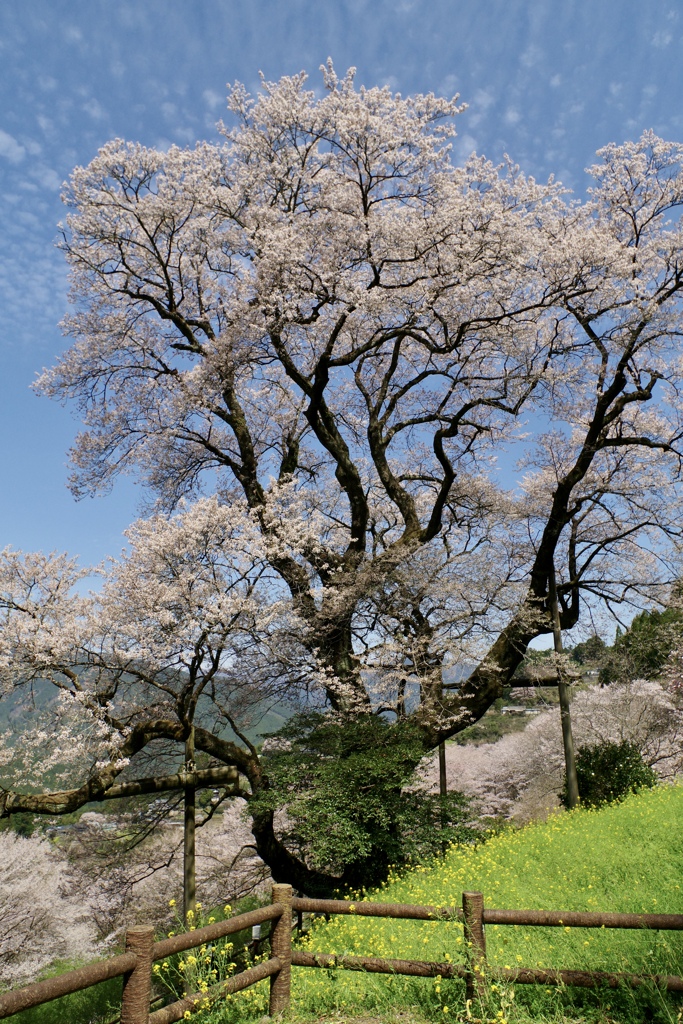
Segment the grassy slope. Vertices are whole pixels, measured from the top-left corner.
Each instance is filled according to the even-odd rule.
[[[547,822],[496,835],[479,848],[454,848],[443,860],[389,880],[380,892],[367,897],[382,901],[458,905],[463,890],[481,890],[490,907],[683,913],[683,786],[653,790],[598,811],[579,811],[553,817]],[[548,966],[683,974],[683,933],[507,927],[487,927],[489,962],[510,966]],[[463,1003],[462,984],[373,977],[341,972],[294,970],[293,975],[293,1007],[300,1012],[346,1011],[416,1004],[431,1016],[449,1013],[456,1018]],[[340,954],[346,952],[430,960],[463,960],[462,927],[456,923],[399,921],[338,917],[315,926],[307,943],[311,949]],[[566,1011],[575,1019],[609,1021],[677,1020],[676,1001],[651,992],[597,994],[575,990],[565,993],[517,985],[516,1003],[524,1003],[536,1019],[563,1020]],[[252,990],[242,1003],[242,1009],[263,1010],[263,995]],[[508,1019],[526,1019],[526,1014],[506,1009]]]
[[[488,907],[683,913],[683,786],[651,790],[599,811],[581,811],[559,815],[546,822],[500,833],[478,848],[455,848],[443,859],[389,880],[386,886],[366,898],[379,901],[458,905],[463,890],[482,890]],[[681,1000],[652,990],[598,992],[548,989],[538,986],[511,986],[490,991],[489,1005],[466,1012],[463,983],[387,976],[367,976],[342,970],[293,970],[291,1024],[313,1024],[313,1020],[339,1024],[362,1017],[363,1024],[425,1024],[430,1020],[476,1020],[502,1024],[550,1021],[567,1024],[641,1024],[646,1021],[670,1024],[678,1020]],[[493,963],[510,966],[552,966],[683,974],[683,933],[508,927],[487,927],[488,959]],[[456,922],[416,922],[340,917],[315,924],[307,943],[310,949],[340,954],[344,952],[427,960],[464,960],[462,927]],[[194,1017],[198,1024],[230,1024],[257,1019],[267,1011],[267,982]]]

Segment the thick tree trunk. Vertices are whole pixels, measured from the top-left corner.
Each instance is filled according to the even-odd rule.
[[[254,836],[257,853],[268,867],[275,882],[288,882],[300,893],[311,897],[328,898],[332,896],[346,885],[345,879],[327,874],[310,868],[302,861],[290,852],[276,836],[272,813],[263,813],[252,818],[252,832]]]
[[[333,709],[347,713],[372,713],[372,705],[365,685],[361,675],[359,657],[355,654],[352,624],[352,614],[337,619],[333,617],[324,623],[323,628],[315,631],[320,640],[316,650],[316,655],[324,666],[333,676],[335,682],[326,688],[328,699]]]

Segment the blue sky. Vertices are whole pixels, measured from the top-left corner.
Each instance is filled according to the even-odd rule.
[[[65,268],[54,243],[62,213],[59,186],[76,164],[88,163],[102,143],[115,136],[159,146],[215,138],[215,122],[224,114],[225,83],[241,80],[254,92],[260,69],[270,80],[305,69],[317,87],[319,65],[331,55],[339,72],[356,65],[358,82],[387,85],[400,92],[459,93],[470,108],[460,119],[456,156],[476,150],[498,160],[506,151],[526,171],[541,179],[552,173],[580,193],[585,185],[583,170],[601,144],[637,137],[646,127],[669,139],[683,142],[683,9],[671,0],[362,0],[149,0],[144,4],[95,0],[27,0],[0,7],[0,267],[0,418],[0,544],[31,550],[68,550],[90,563],[121,550],[121,532],[135,516],[139,495],[132,481],[120,481],[110,496],[75,502],[66,488],[66,452],[78,426],[75,412],[34,396],[28,389],[36,373],[66,347],[57,325],[67,306]]]

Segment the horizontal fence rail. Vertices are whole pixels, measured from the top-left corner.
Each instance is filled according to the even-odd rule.
[[[16,1013],[93,986],[105,981],[124,975],[134,969],[137,963],[137,955],[131,952],[74,970],[59,976],[52,978],[0,995],[0,1020]]]
[[[639,975],[592,971],[520,968],[514,969],[489,966],[485,969],[487,978],[493,981],[505,981],[524,984],[567,985],[592,988],[605,986],[613,989],[623,984],[634,988],[646,983],[652,983],[669,991],[683,992],[683,978],[677,976],[659,975]],[[292,956],[292,965],[301,967],[336,968],[369,973],[395,974],[419,977],[468,978],[472,970],[467,965],[450,962],[432,962],[306,952],[295,950]]]
[[[549,927],[560,926],[590,928],[671,930],[683,930],[683,915],[585,912],[483,909],[483,920],[485,924],[538,926]]]
[[[331,968],[339,968],[370,973],[397,974],[420,977],[465,978],[469,970],[465,965],[449,962],[432,962],[344,955],[317,953],[295,950],[292,955],[292,966]]]
[[[495,981],[507,981],[512,983],[554,985],[567,985],[590,988],[603,987],[616,988],[622,985],[635,988],[647,983],[653,984],[668,991],[683,992],[683,977],[656,974],[640,975],[594,971],[539,969],[524,968],[516,969],[488,967],[488,976]]]
[[[329,900],[292,897],[292,909],[296,911],[323,914],[335,914],[418,920],[463,920],[463,912],[460,907],[440,907],[405,904],[388,904],[360,901],[356,903],[344,900]]]
[[[0,995],[0,1019],[4,1019],[17,1013],[94,986],[102,982],[132,973],[138,964],[138,954],[132,950],[122,954],[13,991]],[[284,913],[281,905],[274,903],[268,906],[186,933],[153,943],[150,961],[159,960],[246,929],[269,920],[277,919]],[[238,985],[230,990],[237,991],[269,976],[268,971],[262,975],[265,964],[261,964],[226,981],[222,987]],[[156,1024],[166,1018],[152,1016]],[[246,979],[247,975],[252,978],[244,983],[238,983],[238,979]],[[128,935],[138,929],[129,929]],[[253,972],[258,970],[259,974],[256,978]]]
[[[631,929],[646,928],[660,930],[683,930],[683,915],[614,913],[562,911],[483,909],[483,923],[488,924],[541,926],[545,927],[562,926],[593,928],[622,928]],[[458,907],[443,907],[402,904],[385,904],[360,901],[355,903],[344,900],[327,900],[292,897],[292,910],[322,914],[338,914],[421,920],[463,920],[463,910]]]
[[[253,911],[219,922],[156,942],[153,949],[153,959],[158,960],[219,939],[273,919],[279,918],[282,913],[282,907],[277,904],[272,904]]]
[[[270,978],[270,1015],[282,1012],[290,1003],[291,967],[336,968],[369,973],[465,979],[468,998],[483,997],[488,981],[587,987],[635,987],[649,983],[667,991],[683,992],[683,978],[678,976],[633,974],[556,969],[504,968],[487,964],[484,924],[550,927],[617,928],[683,931],[683,915],[529,910],[485,909],[481,892],[462,893],[462,907],[446,907],[293,897],[290,885],[274,885],[271,905],[189,932],[155,942],[151,926],[130,928],[126,934],[126,952],[118,956],[0,995],[0,1019],[117,977],[123,977],[121,1024],[173,1024],[199,1008]],[[299,914],[333,914],[411,920],[456,921],[464,924],[467,958],[465,963],[420,961],[364,956],[349,956],[292,949],[292,912]],[[150,1013],[153,962],[217,940],[271,920],[270,958],[204,991],[193,993]]]

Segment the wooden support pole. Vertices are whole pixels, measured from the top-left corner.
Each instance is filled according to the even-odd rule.
[[[440,740],[438,747],[439,787],[439,791],[441,800],[440,821],[442,831],[445,831],[447,824],[447,817],[444,802],[447,795],[447,780],[445,740]],[[447,844],[445,838],[442,843],[442,853],[445,854],[447,849]]]
[[[445,741],[441,740],[438,745],[439,779],[439,789],[441,797],[447,797],[447,782],[446,759]]]
[[[150,1010],[152,966],[153,962],[154,930],[151,926],[130,927],[126,933],[126,952],[136,953],[137,961],[135,968],[124,976],[120,1020],[120,1024],[147,1024]]]
[[[292,950],[292,886],[285,884],[274,884],[272,888],[272,903],[283,906],[283,913],[273,924],[271,932],[271,957],[277,957],[282,965],[276,974],[272,975],[270,981],[270,992],[269,1015],[274,1016],[288,1009],[290,1002]]]
[[[184,921],[189,924],[188,917],[190,910],[194,915],[196,900],[196,798],[194,724],[185,742],[184,818],[183,873],[183,901]]]
[[[482,998],[485,992],[486,946],[483,919],[483,894],[479,892],[462,892],[462,900],[464,923],[464,935],[469,969],[466,979],[466,998],[471,1000],[476,997]]]
[[[575,808],[579,802],[579,797],[570,708],[570,691],[559,663],[557,669],[558,690],[565,761],[567,792],[567,809]],[[558,597],[556,584],[555,569],[553,563],[549,577],[549,594],[553,624],[554,651],[558,655],[563,653],[563,648]]]

